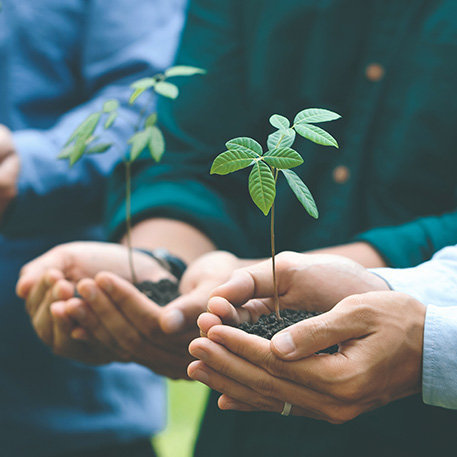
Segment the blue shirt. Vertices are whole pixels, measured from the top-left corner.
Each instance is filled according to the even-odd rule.
[[[104,180],[125,152],[126,141],[132,132],[143,104],[154,102],[144,94],[133,108],[128,105],[129,85],[135,79],[158,72],[172,63],[184,17],[184,0],[115,0],[3,0],[0,15],[0,121],[13,131],[15,144],[20,158],[19,196],[7,213],[0,235],[0,452],[3,457],[43,457],[147,437],[164,425],[165,388],[160,378],[141,366],[114,364],[98,368],[88,367],[54,356],[35,336],[21,302],[15,297],[14,290],[20,266],[58,243],[82,239],[102,239],[100,224],[103,205]],[[105,100],[113,97],[121,101],[119,118],[103,140],[116,143],[108,153],[85,158],[70,170],[66,162],[55,159],[74,127],[91,112],[101,108]]]
[[[413,268],[403,269],[393,269],[385,268],[373,270],[387,281],[394,290],[407,293],[427,305],[424,333],[423,354],[422,393],[424,402],[431,405],[453,409],[457,409],[457,357],[456,353],[457,331],[457,245],[440,250],[430,261]]]

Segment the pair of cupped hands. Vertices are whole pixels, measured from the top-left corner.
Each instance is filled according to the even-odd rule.
[[[271,341],[243,332],[235,327],[243,321],[255,321],[262,315],[274,311],[271,260],[258,263],[243,261],[229,253],[218,251],[203,255],[189,266],[180,283],[181,296],[166,306],[160,308],[131,284],[126,249],[118,244],[79,242],[59,246],[28,264],[21,271],[16,293],[26,301],[26,307],[38,336],[58,355],[91,364],[103,364],[113,362],[136,362],[170,378],[189,378],[197,380],[222,393],[218,404],[221,409],[281,412],[285,401],[293,405],[291,414],[339,423],[348,421],[362,413],[420,391],[422,344],[425,307],[412,297],[389,291],[385,282],[355,262],[340,256],[286,252],[277,255],[277,275],[281,307],[324,313],[292,326],[275,335]],[[138,281],[171,278],[149,255],[136,251],[133,255]],[[322,349],[339,344],[339,351],[334,354],[317,354]]]

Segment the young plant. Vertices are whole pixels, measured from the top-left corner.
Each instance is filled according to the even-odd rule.
[[[269,135],[267,142],[267,150],[264,154],[262,146],[254,139],[247,137],[234,138],[226,143],[227,150],[216,157],[211,168],[210,174],[226,175],[248,167],[252,167],[249,177],[249,192],[253,201],[266,217],[271,212],[270,234],[274,292],[274,305],[277,318],[281,319],[276,273],[275,254],[275,208],[276,186],[280,170],[285,177],[288,184],[309,215],[314,218],[318,218],[318,210],[311,192],[301,179],[292,169],[302,164],[303,160],[299,153],[292,148],[297,134],[315,143],[325,146],[339,147],[337,141],[327,132],[314,124],[336,120],[342,116],[328,110],[315,108],[303,110],[296,115],[293,126],[286,117],[276,114],[270,117],[270,124],[278,130]]]
[[[147,149],[155,163],[159,163],[165,151],[165,141],[162,133],[157,124],[157,114],[146,107],[141,111],[139,121],[134,134],[127,142],[131,149],[126,146],[127,151],[124,161],[125,165],[126,227],[126,236],[128,251],[129,264],[133,283],[137,283],[137,278],[134,266],[131,236],[131,166],[144,150]],[[111,99],[104,103],[102,110],[92,113],[76,128],[66,143],[58,158],[68,160],[71,167],[86,155],[104,153],[112,147],[112,143],[98,142],[99,138],[95,133],[101,122],[105,131],[112,128],[118,116],[119,100]],[[144,92],[151,91],[162,96],[175,100],[179,95],[179,88],[167,80],[170,78],[180,76],[190,76],[207,73],[199,68],[187,66],[174,66],[162,73],[136,81],[131,85],[132,91],[129,102],[132,106]]]

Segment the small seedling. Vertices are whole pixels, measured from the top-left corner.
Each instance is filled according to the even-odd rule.
[[[156,163],[160,162],[165,150],[165,141],[162,133],[157,124],[157,113],[148,111],[148,106],[142,110],[138,124],[135,128],[135,133],[127,142],[130,147],[124,159],[125,166],[126,196],[126,236],[130,269],[133,284],[138,282],[134,267],[131,237],[131,165],[146,148]],[[105,101],[102,110],[91,114],[77,127],[68,140],[58,157],[69,161],[71,167],[85,155],[104,153],[112,147],[112,143],[97,142],[100,138],[94,134],[102,122],[105,130],[112,128],[118,116],[119,101],[115,99]],[[178,87],[167,80],[171,78],[181,76],[190,76],[207,73],[199,68],[187,66],[174,66],[162,73],[136,81],[131,85],[132,91],[129,102],[132,106],[144,92],[151,91],[162,96],[172,99],[176,99],[180,93]]]
[[[337,141],[328,132],[313,124],[337,120],[342,116],[328,110],[315,108],[301,111],[296,115],[293,126],[286,117],[276,114],[270,117],[270,124],[278,130],[269,135],[267,142],[267,150],[264,154],[262,146],[254,139],[247,137],[234,138],[226,143],[227,150],[216,157],[211,168],[210,174],[226,175],[248,167],[252,167],[249,177],[249,192],[253,201],[266,217],[271,212],[271,219],[270,230],[274,293],[274,305],[277,318],[281,319],[276,275],[275,254],[275,208],[276,186],[280,170],[284,176],[288,184],[309,215],[314,218],[318,218],[318,210],[311,192],[301,179],[292,169],[302,164],[303,160],[299,153],[292,148],[297,134],[315,143],[325,146],[339,147]]]

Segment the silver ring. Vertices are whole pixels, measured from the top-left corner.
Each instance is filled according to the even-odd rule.
[[[282,411],[281,414],[283,416],[289,416],[293,405],[289,403],[286,401],[285,403],[284,401],[284,406]]]

